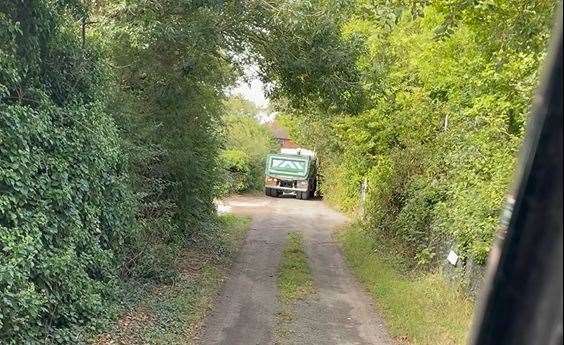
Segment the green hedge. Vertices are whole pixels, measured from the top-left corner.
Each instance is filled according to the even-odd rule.
[[[401,2],[390,4],[360,1],[355,6],[340,10],[341,40],[362,43],[364,50],[349,67],[358,71],[366,98],[361,111],[327,111],[327,105],[313,94],[307,107],[286,107],[281,110],[290,115],[286,123],[299,143],[317,150],[323,176],[321,188],[327,200],[345,210],[353,212],[359,207],[361,182],[367,181],[366,219],[373,231],[394,239],[403,246],[408,257],[416,256],[416,263],[427,265],[447,245],[454,242],[458,253],[479,263],[484,263],[493,242],[505,196],[508,190],[538,79],[539,69],[545,55],[556,2],[534,3],[524,1],[499,1],[490,4],[444,1],[409,6]],[[297,42],[302,50],[315,50],[317,42]],[[354,80],[338,84],[345,90],[358,90]],[[297,57],[290,61],[298,63],[301,58]]]
[[[47,106],[34,109],[28,107],[15,105],[1,108],[0,121],[2,149],[0,177],[2,193],[0,200],[0,272],[0,340],[4,343],[42,342],[45,336],[56,342],[69,342],[76,335],[73,328],[88,320],[103,320],[116,294],[116,270],[118,266],[116,251],[123,243],[125,232],[130,224],[130,211],[127,207],[128,193],[121,173],[120,152],[117,148],[115,127],[109,118],[99,110],[77,107],[63,109]]]
[[[260,110],[248,101],[232,97],[227,104],[226,110],[227,114],[223,117],[224,127],[223,137],[224,147],[220,155],[224,183],[222,193],[240,193],[261,190],[264,186],[264,176],[266,157],[269,153],[277,152],[279,147],[269,129],[258,121],[257,116]]]
[[[3,2],[0,6],[0,274],[0,344],[76,343],[82,334],[110,315],[116,294],[120,250],[132,225],[131,196],[125,180],[123,154],[120,150],[116,126],[100,102],[104,71],[94,50],[82,49],[80,40],[71,30],[82,8],[65,3],[54,4],[49,1]]]

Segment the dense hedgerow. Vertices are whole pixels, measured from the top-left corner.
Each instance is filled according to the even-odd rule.
[[[222,145],[221,131],[226,86],[232,84],[239,68],[234,56],[248,50],[248,40],[260,45],[268,41],[262,37],[270,31],[253,29],[268,26],[270,6],[212,1],[123,1],[81,2],[62,0],[24,0],[0,2],[0,294],[0,343],[74,343],[84,340],[85,333],[109,316],[118,292],[118,281],[125,279],[173,280],[169,268],[180,248],[194,242],[205,243],[218,228],[213,201],[220,189],[223,169],[219,155]]]
[[[233,74],[227,61],[219,52],[225,41],[219,30],[224,19],[219,4],[211,3],[164,1],[149,4],[143,1],[134,1],[122,6],[110,4],[99,11],[96,18],[99,23],[92,35],[103,42],[107,58],[113,68],[115,85],[109,110],[115,117],[130,155],[128,168],[133,178],[133,187],[139,198],[140,211],[137,217],[147,224],[145,237],[154,246],[157,241],[160,245],[185,243],[213,227],[215,210],[213,200],[216,196],[221,173],[219,161],[221,117],[223,112],[224,88],[233,81]],[[133,251],[131,260],[138,260]],[[151,245],[141,249],[151,251]]]
[[[492,244],[505,194],[508,189],[527,120],[527,114],[538,80],[538,72],[546,51],[556,2],[498,1],[494,3],[454,1],[437,1],[426,4],[414,4],[402,1],[394,3],[358,0],[348,9],[341,9],[341,40],[363,42],[364,48],[350,67],[359,71],[363,90],[366,96],[361,112],[352,106],[350,110],[331,112],[314,97],[308,108],[289,108],[284,111],[293,115],[287,122],[297,140],[319,152],[323,178],[322,190],[329,201],[348,211],[358,209],[360,187],[364,180],[368,186],[364,215],[373,233],[395,239],[417,263],[428,264],[452,242],[461,256],[484,263]],[[298,41],[302,50],[316,50],[316,41]],[[345,80],[340,85],[345,90],[352,84],[351,90],[358,90],[354,80]],[[296,64],[299,58],[287,58]]]
[[[223,148],[220,155],[224,179],[224,184],[221,189],[221,193],[238,193],[261,190],[264,186],[264,175],[266,156],[270,153],[277,152],[279,147],[273,135],[266,125],[259,122],[259,109],[251,103],[237,97],[231,97],[226,105],[226,114],[223,118],[224,127],[223,136]]]
[[[131,196],[127,184],[117,130],[112,118],[105,112],[101,101],[104,72],[95,51],[82,47],[75,23],[81,14],[81,7],[63,2],[54,4],[49,1],[2,2],[0,6],[0,272],[0,344],[40,343],[71,343],[77,341],[85,326],[106,320],[116,296],[120,249],[128,235],[132,215],[130,207]]]

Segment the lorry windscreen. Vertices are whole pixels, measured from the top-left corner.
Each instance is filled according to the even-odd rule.
[[[303,178],[307,177],[309,170],[309,157],[305,156],[291,155],[269,155],[267,161],[267,165],[266,174],[270,176],[286,176],[292,178]]]

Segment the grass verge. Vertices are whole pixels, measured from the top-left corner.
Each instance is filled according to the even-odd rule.
[[[314,292],[312,276],[306,255],[304,250],[303,237],[300,233],[295,232],[289,234],[287,243],[283,251],[278,279],[278,285],[280,297],[283,302],[289,302],[304,298]]]
[[[474,302],[444,280],[440,273],[423,273],[416,276],[409,276],[397,269],[392,262],[397,262],[397,258],[392,257],[385,248],[379,248],[379,244],[357,224],[349,227],[338,235],[346,258],[350,266],[375,300],[379,310],[383,315],[393,336],[410,344],[419,345],[452,345],[465,344],[473,312]]]
[[[172,283],[143,286],[132,284],[128,287],[129,295],[125,297],[134,301],[125,311],[111,331],[97,336],[91,343],[96,345],[109,344],[192,344],[205,316],[213,304],[214,298],[222,283],[225,278],[233,258],[250,224],[250,219],[231,215],[222,215],[220,219],[220,229],[211,241],[212,245],[197,246],[185,249],[175,261],[175,278]]]

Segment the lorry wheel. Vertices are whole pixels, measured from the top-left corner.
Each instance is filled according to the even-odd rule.
[[[307,200],[308,198],[308,192],[299,192],[298,195],[299,198],[303,200]]]
[[[268,196],[272,196],[272,189],[270,188],[265,188],[265,195]]]

